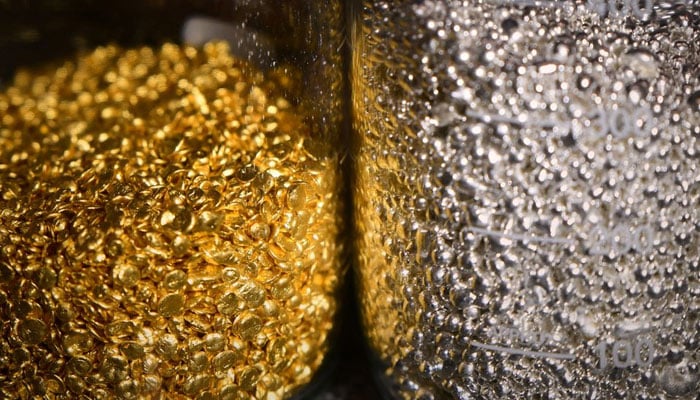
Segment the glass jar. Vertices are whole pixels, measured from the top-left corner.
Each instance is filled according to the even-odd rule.
[[[343,222],[339,144],[343,120],[342,9],[339,1],[304,2],[240,1],[122,1],[116,2],[42,0],[0,3],[0,224],[0,398],[276,399],[303,396],[329,357],[343,271]]]
[[[696,1],[603,1],[475,0],[385,1],[355,1],[352,26],[352,89],[356,142],[354,199],[360,290],[365,331],[377,362],[377,371],[390,397],[412,399],[522,399],[696,399],[700,390],[700,62],[700,4]]]

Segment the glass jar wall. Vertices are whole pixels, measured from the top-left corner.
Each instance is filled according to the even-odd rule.
[[[555,1],[486,0],[474,1],[395,1],[355,1],[352,29],[352,89],[356,142],[354,196],[360,291],[365,331],[377,362],[377,371],[391,397],[409,399],[486,398],[613,399],[696,399],[700,388],[700,176],[698,158],[700,151],[700,7],[695,1]]]
[[[343,111],[342,8],[338,1],[307,2],[235,1],[43,1],[0,3],[0,232],[0,398],[117,398],[276,399],[302,395],[326,359],[331,340],[342,273],[342,206],[338,148]]]

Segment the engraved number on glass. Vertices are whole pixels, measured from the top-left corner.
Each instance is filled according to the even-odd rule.
[[[625,139],[635,137],[639,138],[651,136],[651,125],[649,122],[652,116],[650,108],[635,108],[630,115],[627,110],[618,108],[609,110],[603,108],[599,108],[587,116],[591,121],[591,134],[593,137],[602,138],[609,134],[618,139]],[[638,123],[642,121],[641,125]]]
[[[635,340],[625,339],[620,339],[614,342],[611,347],[611,354],[608,354],[608,344],[604,342],[599,343],[596,347],[598,353],[600,370],[606,368],[611,360],[614,367],[621,368],[626,368],[634,366],[647,367],[651,365],[654,357],[654,346],[652,340],[645,338]]]
[[[633,16],[641,20],[645,20],[649,18],[653,10],[653,0],[588,0],[587,6],[590,10],[595,12],[604,17],[617,18]]]

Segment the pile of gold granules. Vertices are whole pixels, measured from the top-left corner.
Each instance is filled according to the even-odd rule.
[[[324,359],[336,309],[341,254],[337,158],[310,133],[308,112],[293,102],[300,85],[299,76],[281,69],[264,73],[230,55],[226,44],[208,44],[203,50],[167,44],[158,49],[104,47],[46,73],[19,72],[0,98],[0,398],[276,399],[288,397],[310,380]]]

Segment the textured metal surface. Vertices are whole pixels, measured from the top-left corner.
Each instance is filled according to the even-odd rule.
[[[355,195],[360,287],[365,328],[388,386],[402,398],[696,399],[700,390],[700,106],[700,8],[697,2],[623,2],[577,1],[367,1],[357,1],[353,26],[353,105],[357,138]]]
[[[338,132],[312,130],[313,110],[295,100],[301,91],[301,72],[288,66],[261,73],[251,64],[231,57],[225,45],[207,45],[203,50],[166,43],[163,47],[126,50],[114,46],[102,47],[56,68],[18,73],[0,99],[0,398],[180,398],[273,399],[289,397],[311,380],[326,355],[337,305],[342,253],[338,158],[329,138]]]

